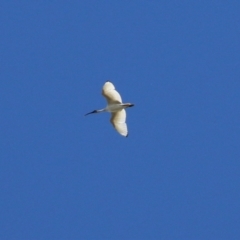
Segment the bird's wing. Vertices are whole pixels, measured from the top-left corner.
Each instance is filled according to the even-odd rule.
[[[117,112],[112,112],[112,116],[110,120],[110,121],[116,130],[123,136],[127,137],[128,133],[126,121],[126,113],[125,109],[123,109]]]
[[[118,103],[122,103],[122,100],[120,95],[115,89],[114,85],[110,82],[109,81],[105,83],[102,90],[102,94],[106,99],[108,103],[109,104]]]

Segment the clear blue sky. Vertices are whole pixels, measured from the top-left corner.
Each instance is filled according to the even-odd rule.
[[[3,0],[0,4],[0,188],[0,240],[38,240],[47,239],[86,240],[90,239],[145,240],[199,240],[240,239],[240,58],[240,1],[205,0],[201,1],[155,0],[142,0],[34,1]],[[124,101],[135,103],[135,107],[127,110],[129,138],[122,137],[110,126],[108,113],[84,117],[85,113],[106,106],[105,100],[101,95],[101,89],[106,80],[112,80]]]

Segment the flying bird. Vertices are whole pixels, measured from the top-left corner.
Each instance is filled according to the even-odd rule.
[[[126,113],[125,108],[131,107],[135,105],[131,103],[122,103],[122,100],[120,95],[116,90],[113,84],[109,81],[107,81],[104,85],[102,91],[102,95],[106,98],[107,102],[107,104],[106,108],[98,110],[95,110],[86,114],[85,115],[85,116],[90,114],[97,113],[105,112],[109,112],[111,113],[111,117],[110,121],[118,133],[125,137],[129,136],[128,135],[128,131],[126,121]]]

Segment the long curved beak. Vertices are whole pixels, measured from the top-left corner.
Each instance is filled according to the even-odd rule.
[[[93,111],[88,113],[83,116],[86,116],[90,114],[97,113],[97,110],[95,110]]]

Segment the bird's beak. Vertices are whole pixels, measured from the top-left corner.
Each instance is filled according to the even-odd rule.
[[[93,111],[88,113],[83,116],[86,116],[90,114],[97,113],[97,110],[95,110]]]

